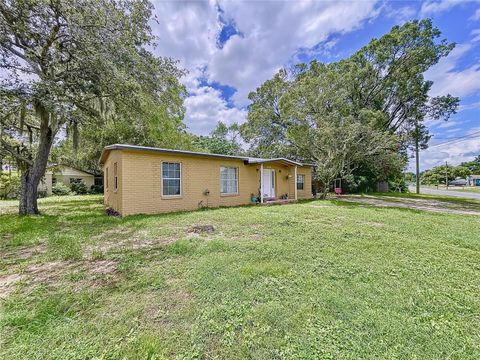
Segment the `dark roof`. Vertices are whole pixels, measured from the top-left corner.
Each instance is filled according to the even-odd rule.
[[[305,164],[285,158],[274,158],[272,159],[238,156],[198,152],[183,150],[179,150],[160,148],[140,146],[124,144],[113,144],[105,147],[102,152],[99,161],[100,166],[105,162],[107,154],[112,150],[126,150],[141,151],[163,153],[197,156],[232,159],[235,160],[241,160],[248,164],[258,164],[270,162],[281,162],[293,165],[302,166],[312,166],[309,164]]]

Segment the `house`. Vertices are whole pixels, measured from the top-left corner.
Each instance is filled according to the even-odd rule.
[[[262,203],[274,200],[290,201],[312,198],[312,166],[283,158],[266,159],[195,152],[128,145],[117,144],[104,147],[99,162],[104,172],[104,202],[106,206],[115,210],[123,215],[160,213],[196,209],[204,207],[232,206],[252,203],[254,198]]]
[[[48,166],[44,176],[40,182],[38,189],[39,193],[41,191],[46,193],[46,195],[52,195],[52,189],[54,185],[58,182],[64,183],[65,185],[70,186],[72,182],[77,181],[82,181],[86,185],[88,189],[95,184],[95,175],[91,173],[87,172],[71,167],[63,165],[52,165]]]
[[[468,186],[480,186],[480,175],[471,175],[467,177]]]

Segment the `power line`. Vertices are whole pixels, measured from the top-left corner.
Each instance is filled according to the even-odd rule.
[[[430,146],[430,148],[437,147],[439,146],[452,144],[465,141],[465,140],[469,140],[475,138],[480,137],[480,131],[477,131],[454,140],[448,141]]]

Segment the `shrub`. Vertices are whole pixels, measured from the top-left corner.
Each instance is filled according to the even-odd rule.
[[[107,208],[106,210],[106,214],[109,216],[116,217],[121,217],[120,213],[115,210],[111,208]]]
[[[18,196],[20,188],[20,178],[18,174],[14,173],[0,173],[0,199],[10,199],[15,198]]]
[[[72,179],[70,187],[72,192],[78,195],[82,195],[87,194],[88,190],[87,187],[84,182],[80,180]]]
[[[389,181],[389,192],[394,192],[407,193],[409,192],[407,183],[403,177],[399,177],[395,179]]]
[[[92,185],[89,191],[90,194],[100,194],[104,192],[104,190],[103,185]]]
[[[57,182],[52,188],[52,193],[55,195],[61,196],[70,195],[71,193],[71,192],[70,188],[66,185],[60,182]]]

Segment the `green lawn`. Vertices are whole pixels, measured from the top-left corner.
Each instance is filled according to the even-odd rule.
[[[372,359],[479,359],[480,353],[480,217],[346,204],[339,201],[315,201],[283,206],[242,207],[153,216],[134,216],[120,219],[105,216],[99,196],[41,199],[42,216],[21,218],[14,214],[16,202],[0,202],[0,282],[17,279],[0,303],[0,359],[78,359],[97,358],[168,359],[172,358],[233,359]],[[215,233],[198,234],[188,231],[195,224],[215,225]]]

